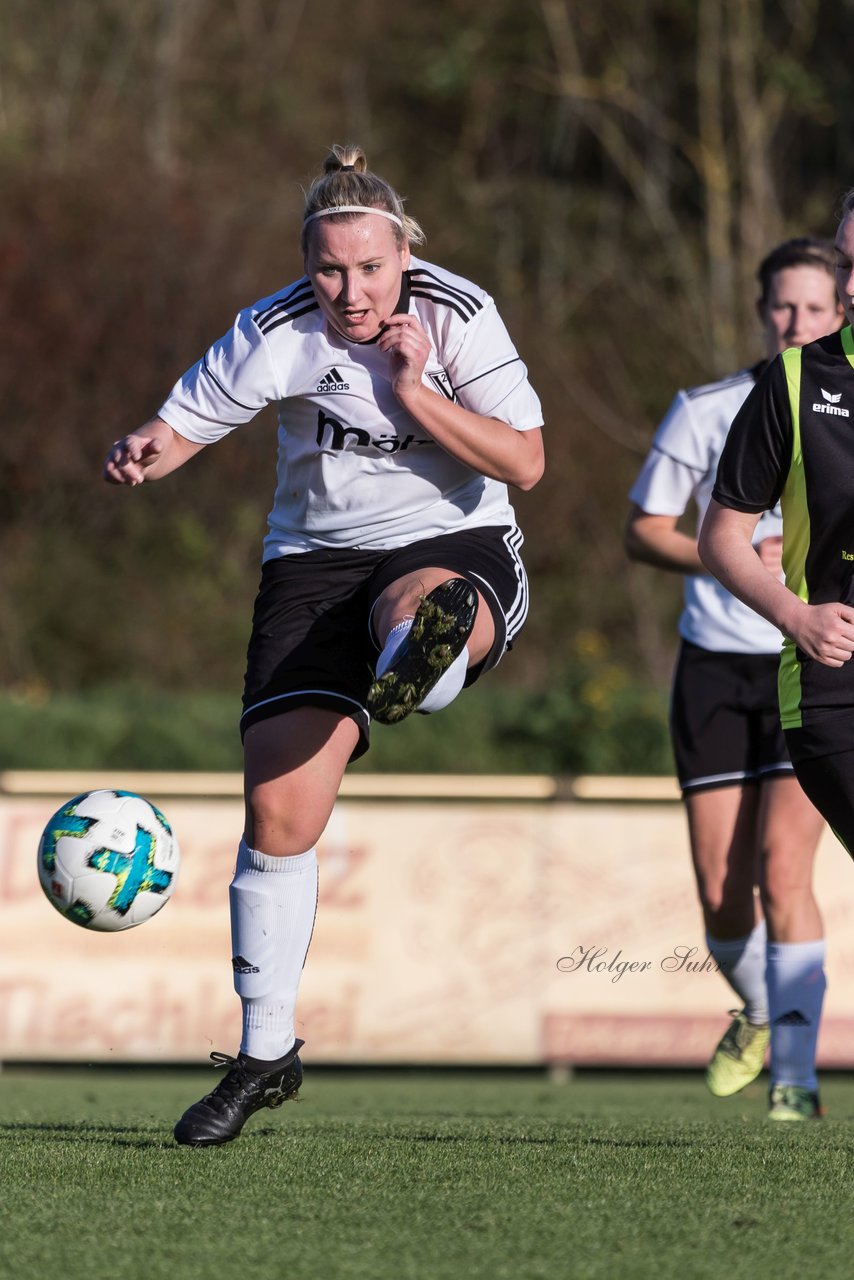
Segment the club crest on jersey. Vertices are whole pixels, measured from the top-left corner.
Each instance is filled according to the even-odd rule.
[[[841,397],[842,393],[832,394],[820,387],[821,394],[825,403],[815,402],[812,406],[813,412],[826,414],[843,417],[850,417],[849,410],[840,406]]]
[[[429,378],[432,383],[438,392],[453,402],[457,402],[457,397],[446,371],[443,369],[438,372],[428,374]]]
[[[316,389],[319,393],[330,392],[335,392],[345,390],[349,390],[349,383],[345,382],[342,377],[337,368],[333,367],[319,382]]]
[[[394,453],[405,450],[412,446],[430,445],[434,442],[429,439],[418,439],[411,434],[402,438],[393,433],[372,437],[368,431],[362,428],[349,426],[326,414],[322,410],[318,410],[318,419],[316,441],[319,448],[326,448],[338,452],[348,449],[361,448],[373,448],[388,453]]]

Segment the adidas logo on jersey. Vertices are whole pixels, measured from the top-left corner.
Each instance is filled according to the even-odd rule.
[[[820,389],[824,402],[825,403],[817,402],[812,405],[813,412],[821,413],[844,417],[849,417],[850,415],[848,410],[840,406],[841,393],[831,394],[822,387]]]
[[[333,367],[320,381],[317,387],[317,392],[332,392],[344,390],[349,390],[349,383],[345,382],[337,369]]]

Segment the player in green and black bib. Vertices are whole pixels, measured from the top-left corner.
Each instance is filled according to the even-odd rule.
[[[740,1003],[709,1061],[705,1077],[712,1094],[726,1098],[747,1086],[762,1072],[770,1042],[769,1119],[797,1121],[814,1115],[818,1090],[815,1061],[824,977],[824,941],[821,914],[812,889],[812,865],[824,822],[797,783],[779,719],[776,683],[782,634],[705,572],[697,552],[697,536],[678,526],[690,505],[695,509],[698,531],[710,501],[719,462],[733,420],[771,360],[790,347],[802,347],[839,327],[843,319],[835,288],[835,253],[831,242],[800,236],[777,245],[759,264],[757,312],[762,328],[766,360],[727,378],[679,393],[658,430],[632,492],[625,542],[630,557],[684,576],[685,607],[679,621],[681,643],[673,679],[669,721],[676,767],[686,811],[693,864],[709,950]],[[769,573],[781,572],[782,515],[778,507],[763,512],[753,532],[753,548]],[[803,1004],[810,1014],[792,1020],[792,1011]],[[809,989],[804,1001],[797,986]]]
[[[854,340],[854,188],[844,198],[836,240],[836,287],[848,326],[799,350],[785,350],[769,367],[735,419],[722,455],[711,502],[700,536],[699,551],[706,566],[733,593],[784,633],[778,683],[781,721],[799,782],[848,850],[854,856],[854,666],[850,661],[854,646]],[[765,571],[750,542],[759,516],[780,501],[783,514],[783,581]]]

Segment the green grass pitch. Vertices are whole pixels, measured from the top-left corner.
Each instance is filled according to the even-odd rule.
[[[765,1090],[759,1082],[734,1100],[718,1101],[706,1094],[700,1075],[582,1073],[564,1085],[527,1073],[312,1072],[309,1066],[300,1101],[253,1117],[240,1140],[220,1149],[190,1150],[174,1145],[170,1126],[183,1109],[216,1081],[215,1072],[5,1069],[0,1079],[0,1276],[57,1280],[292,1280],[595,1280],[850,1278],[854,1263],[854,1079],[832,1075],[822,1083],[827,1118],[810,1124],[773,1126],[765,1119]]]

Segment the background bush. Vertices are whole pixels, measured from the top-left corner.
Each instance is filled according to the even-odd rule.
[[[615,774],[669,773],[673,770],[665,724],[666,694],[634,685],[627,673],[615,666],[572,673],[551,689],[535,694],[483,680],[437,716],[413,716],[395,728],[373,727],[370,752],[353,767],[360,772]],[[0,769],[62,769],[239,770],[242,766],[238,731],[239,697],[220,693],[170,693],[129,685],[104,687],[80,694],[0,695]]]

